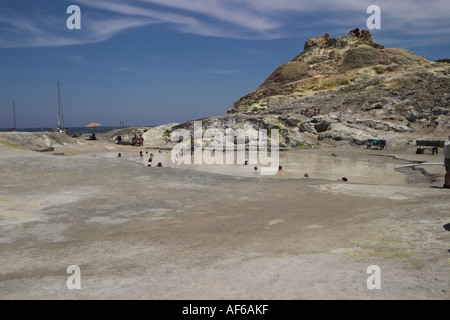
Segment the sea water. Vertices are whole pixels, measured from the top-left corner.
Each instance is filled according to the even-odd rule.
[[[92,128],[84,127],[68,127],[70,136],[76,135],[80,135],[92,132]],[[41,128],[20,128],[16,129],[16,132],[52,132],[54,128],[47,127],[43,127]],[[98,133],[105,133],[109,131],[121,129],[118,127],[105,127],[101,126],[99,127],[95,127],[95,132]],[[9,129],[1,128],[0,132],[7,132],[8,130]],[[61,127],[62,131],[66,129],[66,127]]]

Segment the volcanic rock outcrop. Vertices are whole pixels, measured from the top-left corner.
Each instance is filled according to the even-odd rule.
[[[236,101],[226,116],[209,118],[206,122],[214,124],[215,128],[235,126],[242,122],[249,121],[258,129],[279,129],[281,133],[281,147],[291,148],[302,147],[311,147],[318,143],[333,143],[338,140],[347,143],[365,144],[368,139],[390,139],[392,143],[411,141],[418,137],[447,137],[450,127],[449,117],[450,87],[450,65],[447,59],[440,59],[432,62],[407,50],[387,48],[374,42],[370,31],[356,28],[344,36],[332,38],[327,34],[307,40],[301,53],[290,61],[280,66],[255,90]],[[189,122],[177,127],[191,128],[193,123]]]

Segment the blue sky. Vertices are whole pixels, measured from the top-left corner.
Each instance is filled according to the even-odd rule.
[[[94,121],[106,126],[118,126],[121,120],[127,125],[156,125],[224,114],[242,96],[256,89],[275,68],[298,55],[307,39],[328,33],[333,37],[342,36],[355,27],[366,29],[367,7],[374,4],[381,8],[381,30],[371,30],[374,41],[387,47],[406,48],[430,60],[450,57],[450,2],[446,0],[425,1],[405,0],[360,1],[342,0],[99,0],[0,0],[0,128],[13,127],[12,102],[16,104],[17,128],[54,126],[57,122],[57,80],[60,84],[66,126],[83,126]],[[72,4],[81,8],[81,30],[69,30],[65,24],[69,16],[65,11]]]

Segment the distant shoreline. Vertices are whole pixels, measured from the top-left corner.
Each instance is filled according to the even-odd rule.
[[[70,135],[80,135],[92,132],[92,128],[84,127],[62,127],[60,128],[64,130],[67,128],[69,129]],[[156,126],[126,126],[122,128],[118,127],[112,127],[104,126],[106,127],[100,126],[102,127],[96,127],[95,130],[96,133],[105,133],[113,130],[117,130],[138,127],[146,127],[151,128]],[[14,131],[16,132],[52,132],[53,127],[44,127],[42,128],[18,128]],[[0,132],[9,132],[10,128],[0,128]]]

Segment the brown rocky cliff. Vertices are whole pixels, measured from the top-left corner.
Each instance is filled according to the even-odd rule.
[[[354,29],[344,36],[331,39],[327,33],[323,36],[309,39],[305,43],[303,52],[293,59],[277,68],[255,91],[243,97],[235,103],[228,113],[249,113],[260,101],[264,106],[271,97],[283,95],[309,95],[327,90],[335,90],[341,87],[363,81],[381,78],[383,74],[401,74],[405,72],[424,71],[432,64],[422,57],[417,56],[412,52],[401,49],[386,49],[382,46],[373,42],[372,36],[368,30]],[[263,108],[257,108],[257,112],[264,111]]]

